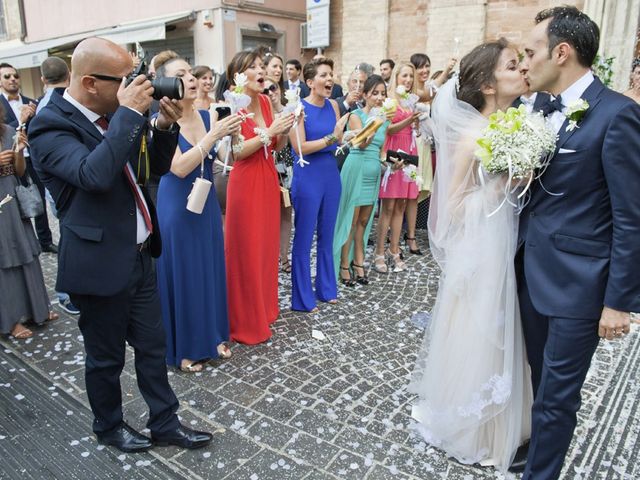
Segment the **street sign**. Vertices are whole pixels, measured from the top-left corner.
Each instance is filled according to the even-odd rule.
[[[330,0],[307,0],[306,4],[307,8],[307,48],[321,48],[329,46],[329,38],[330,22],[329,17]]]

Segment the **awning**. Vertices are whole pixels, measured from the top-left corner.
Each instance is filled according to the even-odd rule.
[[[7,41],[0,44],[0,58],[2,62],[11,63],[16,69],[39,67],[48,56],[50,49],[66,46],[73,46],[85,38],[97,36],[108,39],[119,44],[165,39],[165,26],[187,20],[195,21],[195,11],[183,11],[175,14],[132,22],[123,23],[119,25],[107,28],[64,36],[30,43],[26,43],[16,40]]]

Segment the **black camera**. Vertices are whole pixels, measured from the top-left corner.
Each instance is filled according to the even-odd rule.
[[[152,96],[155,100],[159,100],[164,97],[180,100],[184,97],[184,84],[180,78],[170,77],[165,77],[163,78],[148,79],[151,81],[154,91]],[[126,79],[126,87],[132,82],[135,77],[142,74],[147,75],[146,63],[144,59],[140,61],[138,66]]]

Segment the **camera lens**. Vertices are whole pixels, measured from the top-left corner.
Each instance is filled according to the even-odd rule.
[[[159,100],[165,96],[171,99],[182,99],[184,95],[184,87],[182,79],[173,77],[165,77],[161,78],[157,78],[152,81],[152,85],[154,89],[153,98]]]

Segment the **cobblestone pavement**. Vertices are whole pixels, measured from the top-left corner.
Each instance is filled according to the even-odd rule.
[[[170,368],[169,378],[181,402],[180,416],[190,426],[216,432],[212,446],[195,452],[161,447],[142,455],[128,455],[98,446],[91,432],[83,374],[84,350],[75,319],[61,312],[61,319],[36,330],[35,338],[20,342],[3,339],[0,363],[1,387],[11,401],[8,406],[0,401],[3,410],[19,408],[26,395],[13,360],[25,361],[28,370],[41,374],[50,401],[68,401],[66,416],[81,415],[84,430],[63,431],[64,450],[57,462],[72,465],[98,460],[105,465],[100,475],[71,468],[65,478],[118,478],[116,472],[136,478],[159,478],[281,480],[365,479],[369,480],[441,478],[467,480],[503,477],[492,469],[462,466],[420,440],[411,431],[410,407],[413,397],[405,390],[423,332],[411,319],[414,313],[429,310],[435,298],[438,270],[431,256],[410,256],[408,272],[385,275],[370,273],[372,284],[342,291],[339,305],[321,304],[320,312],[312,315],[289,311],[290,278],[281,273],[280,296],[281,316],[273,327],[274,334],[270,342],[257,346],[234,345],[232,360],[210,362],[203,373],[185,374]],[[578,428],[562,476],[567,479],[634,479],[640,477],[639,456],[640,415],[638,411],[640,342],[636,326],[625,340],[600,345],[584,389]],[[0,457],[13,459],[0,472],[0,478],[22,478],[39,460],[37,455],[20,459],[20,448],[33,450],[32,439],[10,433],[0,419]],[[122,378],[125,418],[133,427],[143,430],[147,409],[136,388],[131,351]],[[45,253],[41,259],[52,298],[56,267],[55,257]],[[51,469],[39,478],[60,478]],[[314,329],[323,333],[324,341],[311,337]],[[425,251],[425,234],[419,237]]]

